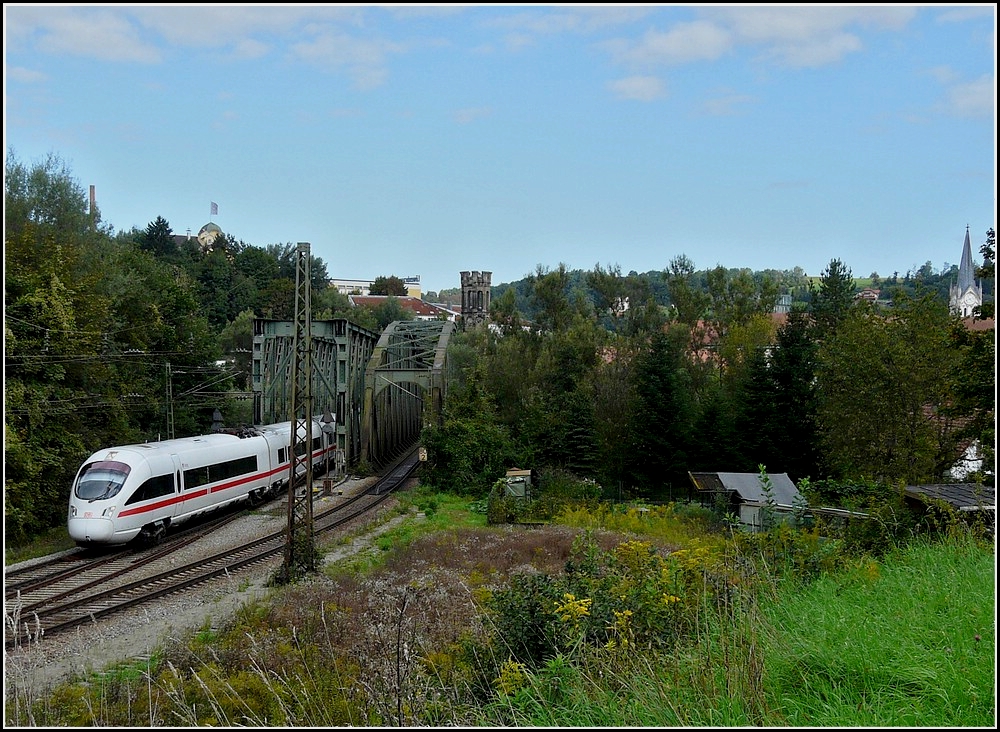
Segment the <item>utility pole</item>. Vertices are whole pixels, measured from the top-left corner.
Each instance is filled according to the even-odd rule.
[[[312,461],[312,414],[313,406],[312,383],[310,243],[298,243],[296,255],[296,281],[295,308],[290,416],[291,429],[289,451],[290,460],[288,486],[288,522],[284,565],[278,581],[286,583],[316,569],[317,557],[313,534],[312,489],[313,476]]]
[[[174,439],[174,424],[173,401],[172,378],[171,365],[168,360],[165,365],[166,375],[166,402],[167,424],[166,434],[168,439]]]

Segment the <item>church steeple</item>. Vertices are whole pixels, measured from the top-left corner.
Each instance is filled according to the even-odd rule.
[[[975,270],[972,258],[971,244],[969,230],[968,224],[958,274],[958,287],[959,291],[964,293],[967,289],[975,286]]]
[[[981,306],[983,301],[982,286],[975,283],[975,266],[973,262],[969,228],[968,224],[958,273],[957,282],[950,287],[949,298],[949,304],[952,311],[962,317],[970,317],[976,309]]]

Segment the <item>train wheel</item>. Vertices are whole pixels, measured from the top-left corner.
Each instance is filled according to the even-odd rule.
[[[138,537],[145,546],[152,547],[159,545],[162,541],[166,533],[166,525],[162,521],[161,523],[151,524],[144,526]]]

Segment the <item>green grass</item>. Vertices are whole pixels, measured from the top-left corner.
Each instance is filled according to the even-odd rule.
[[[31,544],[19,547],[10,547],[5,545],[5,566],[15,564],[32,559],[75,548],[77,544],[70,538],[66,526],[52,528],[41,536],[33,540]]]
[[[469,498],[433,492],[420,488],[413,492],[399,494],[400,505],[399,514],[409,516],[409,519],[381,533],[373,542],[374,549],[365,550],[327,566],[325,572],[333,577],[345,572],[356,574],[369,572],[383,565],[390,552],[403,550],[419,537],[464,527],[468,528],[486,526],[486,516],[472,509],[473,502]],[[339,537],[335,543],[338,547],[350,539]],[[422,519],[417,517],[418,513],[423,514]]]
[[[883,563],[867,562],[845,573],[823,578],[800,590],[781,592],[766,611],[771,630],[767,633],[766,656],[767,677],[773,706],[781,712],[785,724],[800,726],[913,726],[934,727],[991,725],[995,720],[995,555],[970,541],[954,540],[937,544],[922,542],[888,557]]]

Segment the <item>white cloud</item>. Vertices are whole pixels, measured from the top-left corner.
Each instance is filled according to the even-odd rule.
[[[702,60],[711,60],[720,57],[732,47],[732,35],[719,25],[703,21],[696,21],[687,23],[678,23],[667,32],[649,31],[637,42],[633,44],[614,42],[618,47],[609,45],[619,60],[633,65],[646,66],[657,64],[676,64]]]
[[[643,101],[651,101],[664,97],[666,93],[665,86],[659,78],[651,76],[633,76],[609,82],[608,86],[619,98]]]
[[[363,23],[363,7],[337,6],[284,5],[280,6],[228,5],[210,6],[153,6],[124,8],[144,27],[160,36],[169,43],[181,46],[216,47],[239,44],[256,35],[265,35],[269,37],[296,37],[309,30],[311,26],[324,26],[334,23],[359,26]]]
[[[55,8],[51,11],[35,15],[19,15],[15,24],[20,27],[17,32],[22,43],[27,42],[37,51],[48,54],[82,56],[117,62],[157,63],[162,59],[159,49],[141,39],[139,28],[122,13],[112,9]]]
[[[649,15],[656,7],[640,7],[616,5],[605,6],[582,6],[561,8],[557,10],[540,12],[529,10],[520,13],[494,18],[484,24],[488,27],[503,29],[518,33],[538,35],[549,35],[565,33],[590,33],[610,27],[631,23]]]
[[[995,115],[996,109],[995,86],[995,78],[991,75],[985,75],[976,80],[953,85],[948,91],[948,107],[951,112],[960,116],[977,117],[987,117]]]
[[[706,113],[713,116],[729,116],[737,114],[742,110],[738,109],[755,101],[755,98],[749,95],[734,93],[728,93],[705,102],[703,106]]]
[[[817,66],[833,63],[863,48],[862,39],[852,29],[900,30],[915,16],[916,9],[911,7],[819,6],[797,7],[749,7],[727,6],[697,8],[702,16],[699,20],[675,23],[666,30],[649,30],[638,40],[615,39],[601,45],[616,61],[636,66],[671,65],[717,59],[741,46],[754,46],[762,49],[762,58],[777,64],[801,67]]]
[[[947,10],[936,17],[937,22],[963,22],[996,14],[996,9],[995,4],[986,5],[970,7],[961,7]]]
[[[926,72],[941,84],[949,84],[957,81],[959,77],[958,73],[950,67],[946,65],[931,68]]]
[[[236,58],[242,60],[251,60],[261,58],[269,53],[271,47],[267,44],[254,39],[241,39],[234,44],[233,55]]]
[[[399,44],[380,40],[363,40],[330,30],[324,30],[311,40],[297,43],[291,47],[292,54],[300,59],[330,70],[345,69],[353,79],[356,87],[362,89],[371,89],[385,82],[388,72],[386,66],[388,54],[403,52],[404,47]]]
[[[855,35],[847,33],[841,33],[822,38],[818,38],[806,43],[795,43],[777,44],[770,49],[767,55],[776,59],[781,63],[794,67],[816,67],[828,65],[838,61],[850,53],[860,51],[863,47],[861,40]]]
[[[916,9],[912,7],[886,6],[860,6],[744,7],[735,6],[731,7],[705,9],[704,15],[727,26],[742,41],[753,43],[790,43],[796,45],[824,39],[841,34],[845,28],[857,26],[889,30],[901,30],[915,17]]]
[[[477,120],[492,116],[492,109],[488,107],[481,107],[479,108],[469,108],[458,110],[454,113],[454,118],[457,123],[462,124],[467,124]]]
[[[48,78],[44,73],[22,67],[10,67],[5,69],[5,77],[9,80],[24,83],[36,83],[44,81]]]

